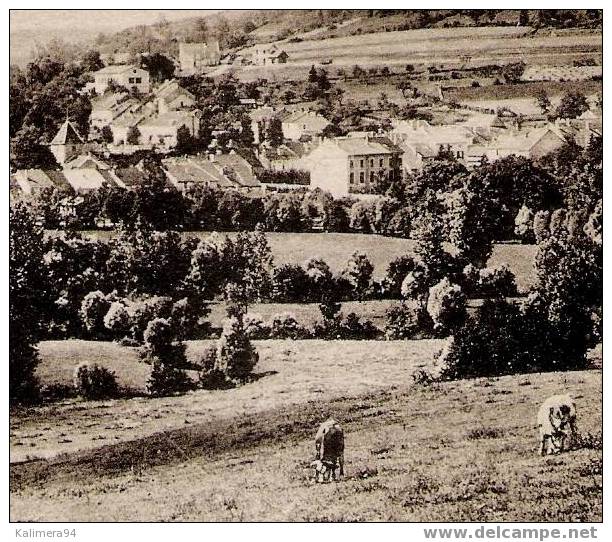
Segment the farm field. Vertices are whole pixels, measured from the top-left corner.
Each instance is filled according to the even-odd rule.
[[[557,107],[564,92],[577,92],[585,94],[590,101],[594,100],[596,93],[602,92],[602,82],[588,80],[577,82],[545,82],[527,83],[516,85],[493,85],[476,88],[464,87],[446,91],[445,98],[452,101],[468,105],[496,110],[505,107],[518,114],[529,115],[538,115],[542,113],[536,101],[537,92],[543,90],[548,94],[553,108]]]
[[[413,240],[386,236],[349,233],[277,233],[271,232],[266,234],[276,266],[287,263],[302,264],[307,260],[314,257],[324,259],[335,273],[341,271],[352,254],[356,251],[365,253],[374,266],[374,278],[379,279],[384,277],[389,263],[397,257],[413,253],[415,245]],[[525,292],[535,279],[533,260],[537,249],[536,245],[504,244],[496,244],[489,265],[499,265],[506,264],[516,276],[519,291]],[[116,232],[104,231],[82,231],[82,236],[94,239],[109,240]],[[200,239],[210,236],[210,232],[185,232],[183,236],[191,236]],[[236,236],[233,232],[227,233],[223,232],[218,235]],[[47,235],[59,235],[54,231],[48,231]]]
[[[279,79],[289,79],[303,76],[305,67],[331,59],[333,66],[351,66],[357,64],[362,66],[405,65],[407,61],[416,65],[456,66],[459,61],[458,56],[471,55],[471,65],[478,65],[500,62],[504,63],[522,60],[528,64],[550,63],[554,56],[554,64],[571,64],[573,60],[580,57],[600,55],[602,49],[600,33],[575,35],[562,33],[556,36],[527,35],[529,29],[513,27],[480,27],[473,28],[424,29],[392,32],[382,32],[318,40],[307,40],[296,43],[285,41],[275,42],[279,48],[287,52],[290,58],[286,64],[263,66],[232,66],[240,80],[249,80],[264,77],[271,79],[272,74]],[[246,48],[240,52],[248,56],[252,49]]]
[[[384,389],[361,389],[361,395],[323,393],[314,402],[277,404],[264,411],[254,406],[243,411],[242,389],[225,393],[238,396],[229,412],[223,412],[223,401],[208,419],[189,417],[190,424],[137,440],[84,451],[50,461],[38,461],[11,466],[10,520],[16,521],[357,521],[602,521],[602,451],[596,441],[601,435],[602,378],[599,370],[457,381],[426,387],[410,385],[407,380],[387,376]],[[580,432],[596,437],[590,447],[544,458],[536,454],[535,413],[542,398],[569,388],[577,399]],[[313,437],[319,422],[331,414],[343,425],[346,436],[346,477],[336,484],[314,485],[309,465],[314,453]],[[348,379],[338,370],[330,372],[331,380],[348,389],[360,381],[355,373]],[[174,410],[181,399],[160,400]],[[193,395],[187,401],[199,404]],[[339,359],[330,355],[328,362]]]
[[[555,81],[537,82],[528,82],[517,84],[513,84],[491,85],[474,88],[470,86],[466,86],[454,89],[445,90],[445,97],[453,101],[498,100],[504,100],[522,98],[528,98],[535,99],[540,91],[544,91],[550,96],[559,96],[569,91],[574,92],[580,92],[588,96],[602,91],[603,86],[601,81],[585,80],[587,81],[571,81],[559,82]]]
[[[218,419],[249,414],[292,404],[302,404],[315,400],[351,397],[389,387],[393,384],[410,381],[415,369],[430,365],[435,354],[442,346],[442,340],[401,341],[306,341],[268,340],[254,342],[260,357],[254,382],[234,390],[198,391],[174,398],[136,398],[86,402],[72,400],[11,412],[11,462],[17,462],[36,457],[54,457],[61,454],[144,437],[160,431],[168,431]],[[136,350],[111,343],[69,340],[40,342],[41,363],[37,371],[42,383],[71,384],[74,367],[83,361],[94,361],[117,372],[118,383],[144,392],[150,368],[138,360]],[[187,341],[187,358],[196,363],[212,341]],[[123,369],[133,363],[133,375]]]

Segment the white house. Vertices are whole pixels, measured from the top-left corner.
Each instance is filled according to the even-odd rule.
[[[150,80],[148,72],[142,69],[132,65],[110,65],[99,70],[93,73],[94,81],[94,89],[97,94],[103,94],[108,87],[111,81],[128,89],[136,88],[141,94],[148,94],[150,91]]]
[[[321,134],[325,128],[331,124],[328,120],[321,115],[312,111],[300,110],[281,117],[282,128],[284,138],[290,140],[298,141],[304,136],[308,136],[313,137]]]
[[[179,43],[179,62],[182,75],[193,75],[203,73],[206,67],[218,65],[220,61],[219,41],[212,41],[208,43]]]

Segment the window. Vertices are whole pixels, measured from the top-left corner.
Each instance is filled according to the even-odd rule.
[[[354,184],[354,173],[352,172],[350,172],[350,175],[349,180],[350,184]]]
[[[370,182],[374,182],[374,172],[370,172]]]
[[[135,83],[137,84],[142,83],[142,78],[140,77],[136,77],[135,79]]]
[[[360,161],[360,167],[363,168],[364,166],[364,161],[362,158]]]
[[[380,158],[379,163],[379,167],[383,167],[384,165],[384,159],[382,158]]]
[[[374,165],[374,160],[372,159],[370,159],[370,167],[373,167]]]
[[[365,181],[364,172],[360,172],[360,183],[362,183],[362,185]]]
[[[350,160],[349,165],[352,170],[354,166],[354,164],[353,160]]]
[[[457,151],[456,156],[458,158],[463,159],[464,157],[464,151]]]
[[[133,83],[135,82],[135,78],[131,77],[129,79],[129,83]]]

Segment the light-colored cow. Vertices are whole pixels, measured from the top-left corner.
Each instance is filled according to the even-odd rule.
[[[344,476],[344,434],[342,428],[334,419],[330,418],[321,424],[318,430],[315,438],[316,458],[310,465],[315,468],[317,482],[329,481],[330,479],[337,480],[336,469],[339,469],[339,476]]]
[[[552,453],[558,453],[565,450],[567,438],[571,436],[573,441],[577,436],[576,425],[576,407],[574,402],[568,394],[550,396],[541,406],[537,415],[537,423],[540,434],[540,452],[542,456]]]

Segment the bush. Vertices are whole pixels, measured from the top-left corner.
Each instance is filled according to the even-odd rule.
[[[478,310],[475,318],[467,317],[463,325],[455,331],[453,338],[437,358],[442,378],[451,380],[455,379],[498,376],[510,374],[560,370],[581,369],[587,365],[585,355],[572,355],[567,340],[547,319],[538,309],[537,305],[528,305],[523,310],[502,300],[487,300]]]
[[[466,315],[466,299],[459,285],[451,283],[448,278],[444,278],[437,284],[430,288],[427,304],[427,311],[433,323],[433,329],[439,336],[443,336],[451,332],[464,322]]]
[[[83,325],[88,332],[95,338],[103,339],[108,330],[105,328],[104,319],[110,308],[112,301],[111,297],[104,294],[98,290],[88,293],[82,300],[80,312],[81,318]]]
[[[161,318],[155,318],[149,322],[143,336],[145,345],[145,349],[150,356],[163,357],[171,346],[174,338],[174,331],[169,320]]]
[[[479,297],[508,297],[517,295],[517,288],[514,275],[505,264],[498,267],[480,269],[479,273],[478,290]]]
[[[104,322],[104,326],[116,337],[122,337],[128,334],[130,329],[131,319],[127,307],[123,301],[115,301],[110,306],[103,320]]]
[[[417,338],[420,334],[428,332],[430,327],[427,315],[422,306],[416,302],[403,302],[388,309],[386,313],[387,322],[385,328],[385,336],[389,339],[393,340],[400,339],[410,339]]]
[[[151,296],[135,300],[131,302],[126,301],[130,320],[130,329],[132,336],[137,342],[144,342],[144,333],[150,322],[156,319],[169,319],[173,309],[172,298],[164,296]]]
[[[175,331],[168,319],[156,318],[149,322],[143,335],[144,341],[144,346],[141,356],[144,360],[152,364],[153,368],[147,384],[148,392],[154,396],[166,396],[185,392],[195,387],[193,383],[183,368],[187,365],[184,342],[174,342],[175,336]]]
[[[375,339],[380,333],[379,329],[369,320],[365,319],[361,319],[354,313],[349,313],[341,324],[340,330],[342,339],[353,340],[368,340]]]
[[[251,340],[261,340],[270,338],[271,331],[270,326],[267,325],[259,314],[247,314],[244,318],[244,328],[246,336]]]
[[[272,280],[272,295],[274,300],[280,302],[305,302],[307,298],[307,291],[308,277],[306,272],[301,266],[293,264],[286,264],[274,269]]]
[[[200,323],[200,318],[204,315],[208,313],[208,308],[195,303],[190,299],[186,297],[173,303],[170,316],[170,320],[176,335],[179,340],[184,340],[188,338],[196,338],[204,330],[205,326]]]
[[[231,380],[239,382],[245,381],[251,374],[259,359],[259,356],[246,334],[244,330],[242,322],[236,318],[228,318],[225,323],[222,334],[217,344],[217,350],[214,370],[218,371]]]
[[[463,283],[465,288],[466,294],[472,297],[485,298],[510,297],[517,295],[517,288],[514,275],[505,264],[497,267],[489,267],[478,269],[470,263],[463,269]]]
[[[74,387],[80,395],[89,400],[95,400],[116,397],[118,394],[118,386],[114,372],[96,364],[90,365],[85,363],[76,367],[73,381]]]
[[[195,388],[194,384],[185,371],[169,363],[165,363],[157,359],[153,361],[153,368],[147,384],[147,390],[150,395],[159,397],[162,396],[169,396],[186,392]]]
[[[271,328],[270,337],[274,339],[291,339],[295,340],[299,339],[306,338],[308,334],[307,330],[299,324],[295,316],[289,313],[283,313],[273,317],[270,328]]]

